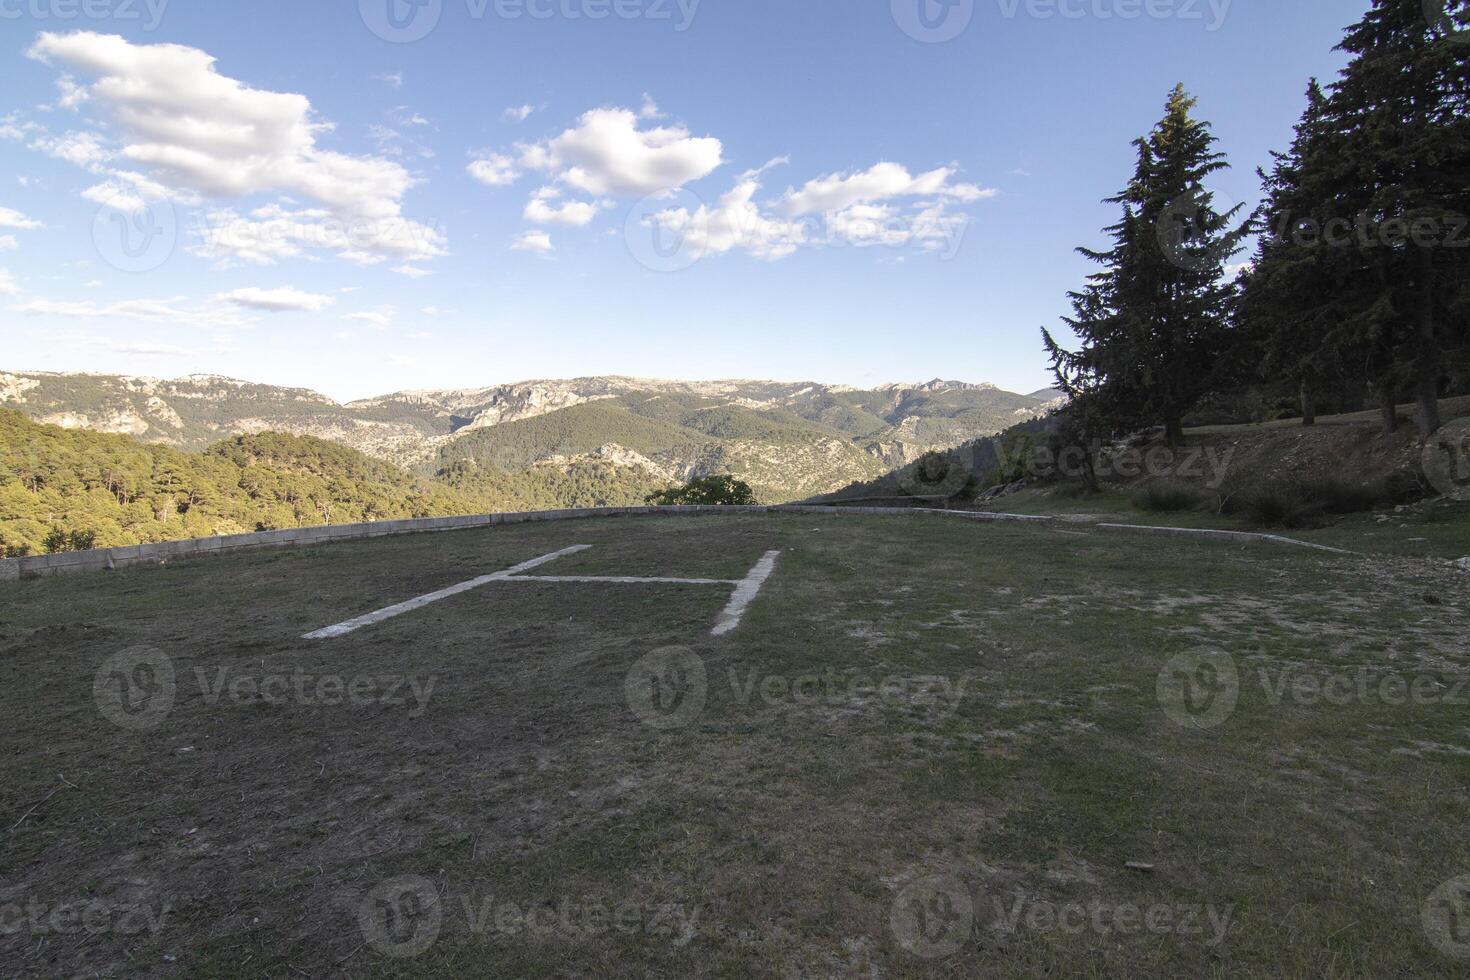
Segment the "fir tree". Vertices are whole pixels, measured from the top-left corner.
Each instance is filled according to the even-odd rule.
[[[1062,348],[1044,328],[1042,334],[1059,386],[1074,399],[1085,398],[1091,423],[1118,432],[1145,424],[1162,424],[1170,446],[1178,446],[1183,436],[1183,417],[1209,388],[1230,348],[1228,313],[1235,291],[1223,272],[1226,261],[1237,252],[1248,222],[1235,223],[1240,206],[1221,212],[1205,182],[1228,165],[1206,123],[1192,117],[1196,101],[1180,85],[1170,94],[1164,117],[1148,135],[1136,141],[1137,166],[1130,184],[1107,202],[1123,207],[1120,221],[1106,229],[1113,242],[1108,251],[1078,250],[1103,267],[1081,291],[1070,294],[1074,315],[1063,319],[1083,341],[1076,353]]]
[[[1360,332],[1393,352],[1387,381],[1401,381],[1414,391],[1420,431],[1428,436],[1439,429],[1438,390],[1452,358],[1464,345],[1464,323],[1455,313],[1461,309],[1463,283],[1470,273],[1470,240],[1465,219],[1470,210],[1470,50],[1455,29],[1470,26],[1470,1],[1448,0],[1438,9],[1422,0],[1374,0],[1371,10],[1348,31],[1339,49],[1352,56],[1332,91],[1325,116],[1344,135],[1336,158],[1323,164],[1337,223],[1351,222],[1351,243],[1373,292],[1354,315]]]

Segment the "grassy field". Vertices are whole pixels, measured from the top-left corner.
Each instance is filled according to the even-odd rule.
[[[775,515],[523,525],[176,562],[166,567],[8,585],[0,593],[0,709],[8,727],[0,777],[0,964],[3,975],[1057,977],[1460,977],[1467,971],[1470,856],[1462,805],[1470,778],[1470,576],[1443,563],[1408,557],[1358,557],[943,520]],[[733,634],[709,636],[731,590],[722,586],[493,583],[332,641],[303,641],[303,633],[580,543],[593,546],[535,574],[741,578],[767,550],[781,551],[774,574]]]

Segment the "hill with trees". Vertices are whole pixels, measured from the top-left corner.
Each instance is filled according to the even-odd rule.
[[[195,453],[140,442],[126,436],[70,430],[39,424],[12,410],[0,409],[0,553],[10,556],[304,526],[570,506],[635,505],[666,484],[649,475],[591,461],[560,467],[538,467],[519,473],[455,473],[440,481],[412,474],[351,449],[315,438],[271,433],[233,437]]]

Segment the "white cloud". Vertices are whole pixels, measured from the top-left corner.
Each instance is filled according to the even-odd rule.
[[[335,251],[340,257],[366,266],[380,263],[389,257],[418,262],[444,253],[440,247],[444,237],[434,229],[401,217],[344,219],[325,209],[289,210],[279,205],[267,205],[244,216],[229,208],[200,213],[195,231],[200,241],[190,250],[204,257],[269,265],[280,259],[301,256],[307,248]]]
[[[83,319],[128,319],[185,326],[212,328],[231,328],[245,325],[246,321],[233,311],[221,306],[184,307],[182,297],[158,300],[129,300],[103,305],[90,301],[56,301],[45,299],[37,299],[8,307],[11,312],[34,316],[50,316]]]
[[[43,32],[27,54],[38,61],[63,63],[73,70],[97,78],[87,90],[95,107],[110,112],[123,137],[119,156],[147,169],[151,178],[172,190],[218,198],[236,198],[265,193],[298,194],[318,202],[338,221],[354,224],[369,222],[416,225],[402,216],[402,198],[417,181],[400,164],[378,157],[350,155],[321,148],[316,141],[332,127],[317,119],[306,96],[255,89],[216,71],[214,58],[200,49],[174,44],[136,45],[120,37],[86,32],[60,34]],[[412,254],[395,248],[392,240],[374,236],[351,252],[417,258],[444,254],[443,239],[434,229],[418,225]],[[64,151],[73,162],[92,167],[106,157],[99,141],[84,147],[80,142]]]
[[[110,337],[70,335],[59,339],[75,350],[102,350],[123,355],[145,357],[180,357],[189,356],[199,353],[178,346],[144,341],[128,341]]]
[[[292,287],[282,287],[271,289],[247,287],[220,294],[215,298],[245,308],[268,312],[321,312],[335,302],[330,296],[305,292]]]
[[[555,251],[550,237],[547,233],[539,231],[527,231],[518,236],[511,245],[512,250],[544,254]]]
[[[59,138],[48,134],[37,137],[30,145],[31,149],[44,153],[82,168],[93,169],[112,157],[113,153],[104,146],[104,137],[100,134],[88,131],[72,131]]]
[[[103,288],[104,284],[101,280],[91,280],[85,284],[84,288],[91,289]]]
[[[556,224],[571,227],[583,227],[590,223],[597,215],[599,208],[595,203],[576,201],[570,201],[559,207],[548,205],[547,200],[555,195],[545,195],[538,193],[528,202],[523,215],[526,220],[539,224]]]
[[[84,102],[88,100],[89,94],[85,87],[77,85],[74,79],[68,75],[63,75],[55,81],[60,94],[57,104],[57,108],[75,110]]]
[[[19,211],[4,207],[0,207],[0,228],[12,228],[22,230],[32,230],[41,228],[42,224],[38,221],[31,219]]]
[[[395,73],[384,73],[371,76],[372,80],[381,82],[396,90],[401,89],[403,84],[404,78],[401,72]]]
[[[13,250],[18,248],[18,241],[14,235],[0,235],[0,250]]]
[[[19,295],[22,291],[7,268],[0,267],[0,295]]]
[[[432,316],[452,315],[459,312],[455,309],[443,309],[433,306],[428,306],[421,309],[420,312],[425,315]]]
[[[534,106],[528,104],[516,107],[510,107],[504,110],[503,117],[506,121],[513,122],[523,122],[536,110]]]
[[[111,181],[95,185],[84,190],[81,195],[84,199],[125,212],[134,212],[142,210],[148,205],[142,195],[135,190],[115,181]]]
[[[615,195],[643,196],[673,190],[709,174],[722,163],[723,144],[714,137],[692,137],[686,127],[639,128],[639,116],[629,109],[605,108],[586,112],[576,126],[545,143],[522,147],[521,163],[524,167],[555,173],[558,180],[594,196]]]
[[[423,268],[405,264],[392,268],[395,273],[414,279],[424,278],[433,275],[431,271]]]
[[[643,93],[642,105],[639,114],[640,118],[648,120],[664,118],[665,114],[660,111],[659,107],[655,101],[648,93]]]
[[[378,329],[386,329],[393,324],[396,311],[390,306],[383,306],[374,311],[363,311],[345,315],[341,318],[345,321],[363,323]]]
[[[693,214],[684,209],[669,209],[651,217],[665,230],[682,235],[686,246],[696,255],[723,254],[738,247],[761,259],[775,260],[792,254],[805,241],[805,230],[800,222],[775,219],[764,215],[753,199],[760,186],[754,176],[746,175],[731,191],[721,197],[715,209],[702,204]]]
[[[512,158],[501,154],[491,154],[471,162],[467,169],[472,177],[489,186],[506,186],[515,182],[520,175]]]
[[[719,255],[739,249],[757,258],[772,261],[787,257],[800,248],[885,246],[895,248],[907,246],[952,255],[959,248],[970,221],[969,216],[947,211],[952,201],[973,199],[970,193],[948,184],[947,176],[927,175],[920,179],[909,178],[902,187],[920,186],[931,192],[930,199],[910,207],[896,204],[852,203],[839,210],[793,214],[792,191],[779,201],[763,203],[755,200],[763,173],[789,161],[777,157],[762,167],[743,174],[733,189],[721,197],[714,207],[701,204],[695,211],[676,207],[649,216],[668,234],[682,236],[683,246],[696,256]],[[824,202],[841,203],[873,193],[870,188],[842,177],[841,186],[829,190],[821,180],[808,184]],[[891,188],[901,186],[896,179],[884,186]]]
[[[896,198],[920,196],[949,198],[967,203],[994,196],[998,192],[971,184],[952,184],[949,179],[957,172],[952,168],[939,168],[913,177],[904,166],[892,163],[880,163],[865,171],[852,173],[827,175],[810,181],[799,190],[788,190],[781,206],[785,213],[795,216],[819,212],[840,212],[857,205],[878,203]]]

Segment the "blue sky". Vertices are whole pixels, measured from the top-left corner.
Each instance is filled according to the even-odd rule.
[[[1121,187],[1133,164],[1130,142],[1159,118],[1168,89],[1181,80],[1199,99],[1235,169],[1213,184],[1225,198],[1253,205],[1259,192],[1253,170],[1289,140],[1309,75],[1332,76],[1341,60],[1331,49],[1368,0],[946,0],[635,0],[287,0],[0,0],[5,82],[0,92],[0,369],[100,371],[165,376],[205,372],[314,388],[343,399],[399,390],[600,374],[699,379],[743,377],[855,384],[954,378],[1028,391],[1049,383],[1036,329],[1067,311],[1066,295],[1090,270],[1072,249],[1097,243],[1113,212],[1099,200]]]

